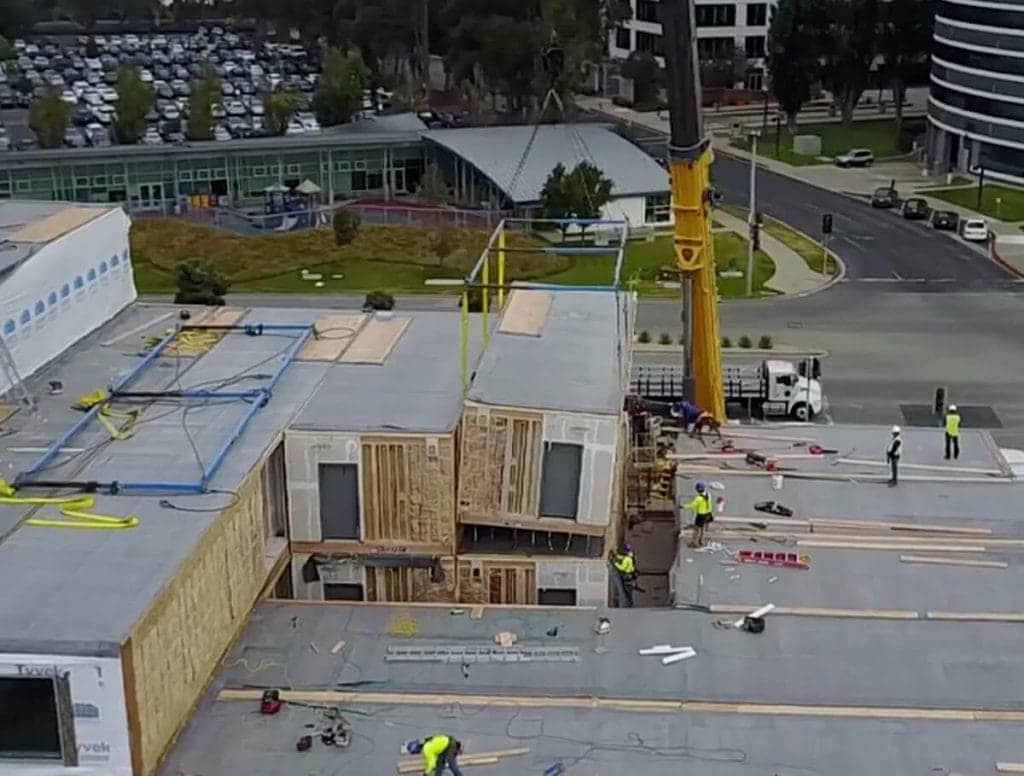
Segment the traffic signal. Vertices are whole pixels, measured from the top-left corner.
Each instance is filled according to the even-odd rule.
[[[831,234],[833,229],[833,215],[828,213],[827,213],[822,216],[822,234],[827,235]]]

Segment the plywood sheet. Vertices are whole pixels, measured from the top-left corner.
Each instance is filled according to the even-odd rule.
[[[383,364],[410,323],[410,317],[398,317],[384,320],[377,318],[368,320],[339,359],[343,363]]]
[[[41,243],[47,243],[63,235],[68,233],[108,211],[104,208],[70,207],[24,226],[8,235],[7,239],[12,242]]]
[[[326,361],[336,361],[354,339],[366,320],[366,316],[362,314],[345,313],[323,315],[315,321],[315,334],[299,351],[297,358],[301,360]]]
[[[7,404],[0,404],[0,423],[2,423],[12,416],[18,409],[19,406]]]
[[[499,328],[501,333],[531,336],[540,336],[550,310],[552,302],[552,293],[544,291],[521,289],[512,291]]]

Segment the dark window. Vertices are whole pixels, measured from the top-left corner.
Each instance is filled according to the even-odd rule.
[[[56,306],[58,299],[56,292],[50,292],[49,296],[47,301],[49,306]]]
[[[631,31],[627,28],[620,27],[616,29],[615,46],[620,49],[631,50]]]
[[[66,283],[62,285],[60,297],[61,295],[61,299],[66,298],[70,295],[70,285]]]
[[[361,191],[367,189],[366,176],[366,171],[353,171],[351,174],[351,187],[352,191]]]
[[[41,759],[64,760],[61,743],[61,727],[62,707],[67,705],[70,712],[70,703],[65,704],[60,685],[67,686],[67,679],[12,677],[0,677],[0,759]],[[76,748],[73,741],[65,742],[64,752],[68,750],[68,743],[77,765]]]
[[[366,188],[370,190],[376,190],[383,189],[384,185],[383,171],[372,171],[366,173]]]
[[[1014,75],[1024,75],[1024,58],[966,50],[935,41],[933,45],[933,56],[952,63],[986,71]]]
[[[748,4],[746,7],[746,15],[747,25],[752,26],[762,26],[767,24],[767,4]]]
[[[360,539],[360,518],[358,465],[354,464],[319,464],[318,469],[320,509],[320,518],[323,540],[336,539]]]
[[[636,32],[636,47],[637,51],[648,53],[659,56],[663,55],[663,42],[661,36],[641,31]]]
[[[940,102],[946,105],[982,115],[1024,122],[1024,105],[1006,102],[1001,100],[960,93],[943,86],[933,83],[931,87],[931,95]]]
[[[577,594],[575,589],[564,589],[550,588],[548,589],[538,589],[537,605],[558,606],[576,606],[577,602]]]
[[[637,0],[636,11],[636,16],[637,20],[647,22],[660,22],[660,3],[653,0]]]
[[[264,526],[265,536],[285,537],[287,533],[287,496],[285,466],[284,444],[282,441],[268,459],[264,467],[262,482],[264,505]]]
[[[292,576],[290,568],[286,567],[275,584],[273,593],[273,597],[279,599],[294,599],[294,594]]]
[[[735,43],[733,38],[729,37],[713,37],[711,38],[698,38],[698,57],[702,61],[731,57],[735,49]]]
[[[40,316],[44,314],[46,309],[44,302],[40,300],[36,304],[34,310],[36,316]]]
[[[996,9],[989,7],[977,7],[954,2],[940,2],[936,11],[937,16],[994,27],[1009,29],[1019,29],[1024,27],[1024,5],[1019,11],[1015,10]]]
[[[745,39],[745,53],[748,58],[759,58],[765,56],[765,36],[757,35],[759,36],[747,36]]]
[[[716,4],[714,5],[698,5],[695,7],[696,17],[696,24],[699,27],[735,26],[736,17],[734,4]]]
[[[324,600],[353,601],[364,601],[363,585],[354,583],[324,583]]]
[[[645,196],[645,223],[649,224],[654,223],[668,223],[671,219],[671,211],[670,196],[667,194],[658,194]]]
[[[574,519],[577,517],[583,449],[582,445],[546,442],[543,456],[540,502],[540,516]]]
[[[3,331],[4,335],[8,335],[13,334],[16,329],[16,324],[13,319],[9,319],[5,322]]]

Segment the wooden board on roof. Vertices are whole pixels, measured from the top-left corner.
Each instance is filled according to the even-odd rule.
[[[536,337],[540,335],[548,316],[552,303],[552,293],[544,291],[527,289],[517,289],[512,291],[504,312],[499,329],[500,333],[523,335]]]
[[[341,363],[383,364],[412,320],[408,317],[397,317],[388,319],[374,318],[366,322],[339,359]]]

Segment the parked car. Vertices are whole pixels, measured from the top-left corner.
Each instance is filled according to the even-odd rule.
[[[901,214],[904,219],[911,220],[923,220],[928,218],[930,210],[926,200],[922,198],[908,198],[903,203],[901,209]]]
[[[69,127],[66,131],[64,137],[64,145],[70,148],[82,148],[87,146],[88,142],[82,130],[76,127]]]
[[[214,129],[214,140],[219,141],[224,141],[232,139],[230,132],[222,125],[217,125]]]
[[[85,130],[86,137],[90,144],[95,147],[107,147],[111,145],[111,140],[108,132],[100,123],[92,123],[87,126]]]
[[[895,189],[887,186],[876,188],[871,197],[871,206],[875,208],[882,208],[886,209],[895,207],[898,203],[898,194]],[[419,117],[426,122],[429,127],[433,128],[430,122],[423,118],[422,112]],[[441,122],[438,126],[445,126]]]
[[[11,144],[10,139],[5,130],[0,129],[0,152],[7,151],[11,150]]]
[[[147,128],[141,140],[142,143],[148,145],[158,145],[164,142],[163,138],[155,126],[151,126]]]
[[[932,227],[937,230],[956,231],[959,223],[959,216],[955,211],[941,210],[932,211],[930,222]]]
[[[844,168],[849,167],[864,167],[871,166],[874,161],[873,153],[870,149],[860,148],[856,148],[834,158],[834,162],[836,166]]]
[[[989,230],[985,219],[973,218],[962,220],[960,227],[960,235],[965,241],[976,242],[986,242],[989,238]]]

